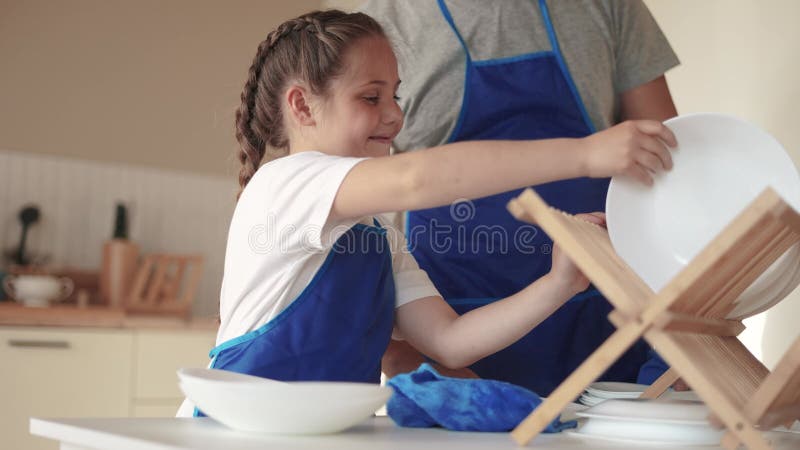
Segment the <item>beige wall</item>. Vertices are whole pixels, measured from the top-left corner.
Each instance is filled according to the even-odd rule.
[[[320,6],[320,0],[236,0],[226,1],[204,0],[0,0],[0,149],[52,154],[107,161],[116,161],[231,176],[239,169],[234,157],[233,115],[246,74],[258,43],[281,21]]]
[[[800,97],[800,31],[796,24],[800,11],[800,2],[793,0],[645,0],[681,59],[682,64],[667,75],[679,112],[716,111],[731,113],[758,124],[776,137],[784,146],[797,164],[800,160],[800,130],[796,112]],[[748,329],[743,336],[743,341],[771,367],[800,332],[797,319],[800,315],[800,289],[766,313],[747,320]]]

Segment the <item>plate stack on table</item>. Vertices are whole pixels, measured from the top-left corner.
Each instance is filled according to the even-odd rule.
[[[579,439],[608,441],[641,445],[694,446],[718,445],[725,431],[713,428],[708,421],[709,410],[703,403],[689,400],[661,399],[650,400],[638,399],[608,399],[577,414],[578,417],[585,419],[577,430],[566,432]]]
[[[579,403],[591,407],[599,404],[606,400],[615,399],[636,399],[649,387],[646,385],[621,382],[596,382],[589,385],[579,399]],[[700,401],[697,395],[692,391],[677,392],[669,390],[661,396],[662,399],[675,400]]]

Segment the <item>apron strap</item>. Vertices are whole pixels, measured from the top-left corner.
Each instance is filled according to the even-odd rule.
[[[451,14],[444,1],[445,0],[437,0],[438,5],[445,19],[446,20],[458,39],[464,51],[467,60],[467,64],[470,65],[472,60],[469,50],[463,38],[457,28]]]
[[[566,80],[572,94],[576,101],[581,114],[585,123],[588,127],[592,135],[597,131],[591,119],[590,118],[576,86],[567,65],[560,48],[556,34],[552,23],[547,5],[545,0],[539,0],[539,5],[553,52],[555,56],[562,74]]]

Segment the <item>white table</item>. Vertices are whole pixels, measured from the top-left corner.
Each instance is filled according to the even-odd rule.
[[[396,427],[387,417],[375,417],[342,433],[318,436],[293,436],[257,435],[234,431],[208,418],[128,418],[30,419],[31,434],[60,441],[62,450],[188,450],[211,449],[234,450],[306,449],[333,450],[387,449],[472,450],[518,449],[508,433],[480,433],[452,432],[440,429],[416,429]],[[644,448],[663,449],[667,447],[646,447],[641,444],[634,446],[598,440],[588,440],[563,434],[541,434],[528,446],[546,450]],[[800,433],[769,432],[775,449],[800,449]],[[701,447],[686,447],[697,450]]]

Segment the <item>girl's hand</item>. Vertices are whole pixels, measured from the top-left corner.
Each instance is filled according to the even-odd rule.
[[[649,186],[653,184],[653,174],[662,170],[668,170],[672,168],[672,159],[668,147],[675,147],[677,142],[671,130],[658,121],[646,120],[637,120],[624,122],[606,130],[590,135],[583,139],[586,168],[588,176],[599,178],[620,175],[630,176]]]
[[[554,244],[552,256],[552,264],[549,276],[564,289],[569,293],[568,299],[588,288],[590,281],[574,264],[567,256],[563,254],[558,246]],[[576,217],[603,227],[605,226],[605,214],[600,212],[584,214],[577,214]]]

